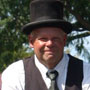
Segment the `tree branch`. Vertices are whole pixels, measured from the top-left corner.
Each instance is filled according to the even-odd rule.
[[[79,38],[90,36],[90,32],[85,32],[87,33],[80,34],[73,36],[68,36],[67,42],[71,42],[76,39],[81,39]]]
[[[64,5],[67,10],[72,14],[75,16],[79,23],[80,23],[86,28],[90,31],[90,23],[87,21],[82,19],[82,17],[78,14],[74,12],[75,11],[71,9],[70,1],[69,0],[65,0],[66,4]]]

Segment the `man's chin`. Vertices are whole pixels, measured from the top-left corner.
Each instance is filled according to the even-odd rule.
[[[54,59],[54,55],[49,55],[44,57],[46,61]]]

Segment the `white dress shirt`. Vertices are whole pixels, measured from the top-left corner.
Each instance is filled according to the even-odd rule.
[[[65,86],[66,77],[67,69],[64,68],[67,68],[69,59],[67,55],[65,53],[64,56],[62,59],[54,69],[54,70],[58,71],[59,74],[57,80],[58,80],[57,83],[60,90],[63,90],[64,90]],[[51,81],[47,76],[46,74],[48,70],[48,68],[43,65],[39,62],[39,59],[38,61],[35,55],[35,62],[36,66],[39,70],[40,71],[43,78],[47,87],[49,88],[50,86]],[[64,77],[64,78],[63,79],[63,77]],[[63,88],[64,89],[62,89],[62,88]]]
[[[23,61],[21,60],[18,61],[10,65],[2,74],[2,89],[0,90],[26,90],[24,89],[25,83],[25,74],[24,70]],[[65,85],[67,70],[69,58],[68,55],[64,54],[63,58],[62,59],[59,63],[54,69],[58,71],[59,75],[57,81],[57,85],[58,83],[59,90],[63,90],[65,89]],[[83,68],[84,72],[84,76],[83,80],[82,85],[83,90],[90,90],[90,64],[84,62]],[[46,76],[46,72],[48,71],[48,68],[43,65],[39,62],[39,59],[38,61],[35,55],[35,64],[38,69],[39,69],[44,81],[45,81],[45,83],[48,89],[50,86],[50,82],[51,82],[49,78]]]

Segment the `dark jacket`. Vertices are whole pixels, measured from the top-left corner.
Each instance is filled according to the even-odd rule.
[[[44,82],[40,73],[40,72],[35,65],[34,61],[34,57],[30,57],[32,58],[28,58],[24,60],[23,59],[24,64],[25,74],[25,90],[48,90]],[[80,60],[76,58],[71,56],[70,54],[69,57],[70,58],[69,62],[67,75],[66,82],[65,90],[82,90],[82,86],[83,74],[83,62]]]

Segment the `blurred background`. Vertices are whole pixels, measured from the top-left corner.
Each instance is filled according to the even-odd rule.
[[[22,59],[26,57],[31,56],[35,53],[33,51],[30,47],[29,49],[28,38],[28,37],[24,35],[21,31],[22,26],[27,23],[30,22],[30,17],[29,6],[30,0],[0,0],[0,73],[9,65],[13,62],[18,61],[16,60]],[[90,61],[90,1],[88,0],[60,0],[63,2],[64,6],[64,12],[65,16],[64,17],[67,21],[71,22],[73,26],[73,30],[68,36],[67,43],[65,47],[65,52],[68,53],[72,54],[72,55],[85,61],[89,63]]]

